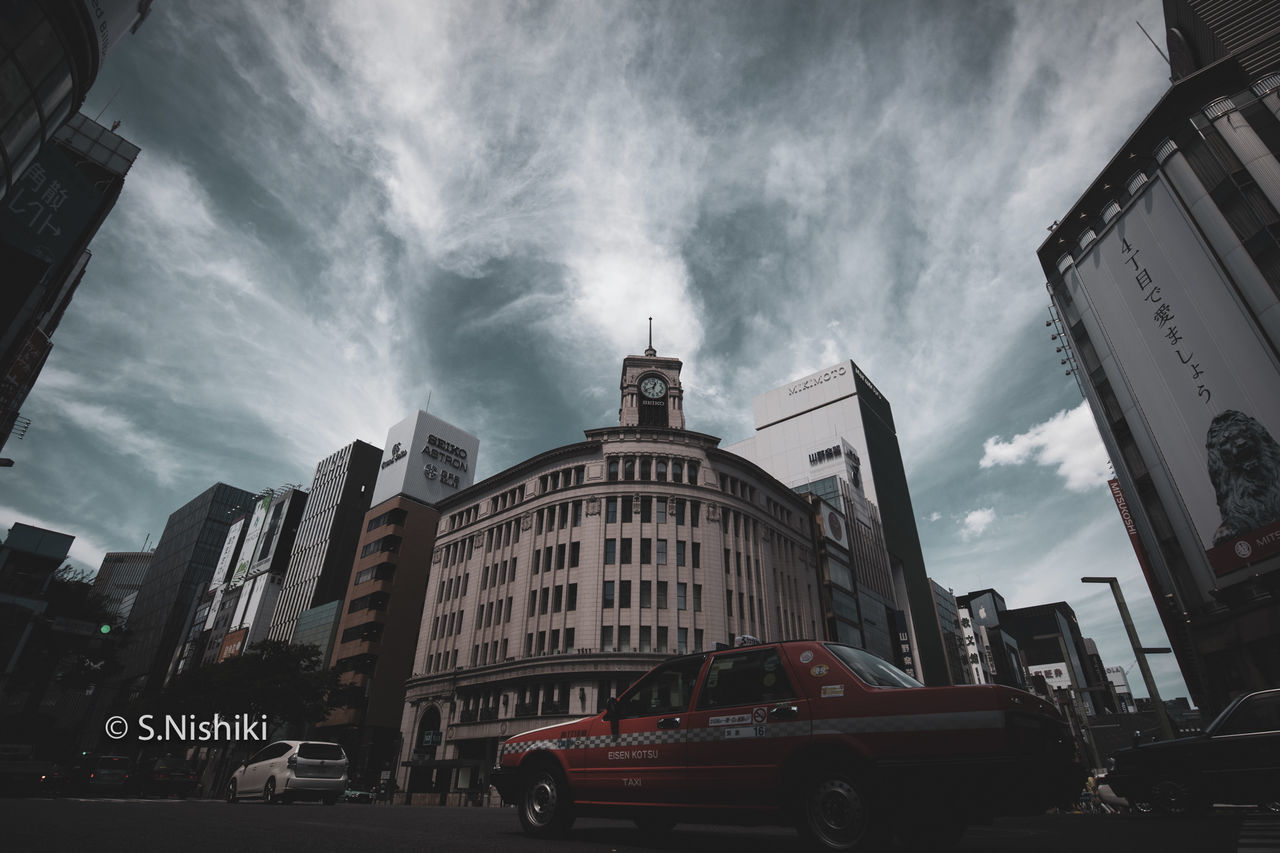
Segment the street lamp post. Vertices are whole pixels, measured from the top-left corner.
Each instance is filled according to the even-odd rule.
[[[1162,738],[1170,740],[1174,738],[1174,733],[1146,657],[1146,652],[1169,652],[1167,648],[1148,650],[1141,645],[1136,630],[1125,601],[1117,577],[1082,577],[1081,583],[1104,583],[1109,585],[1113,594],[1155,712]]]

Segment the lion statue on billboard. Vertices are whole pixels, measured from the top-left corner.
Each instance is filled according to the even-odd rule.
[[[1214,535],[1214,546],[1280,519],[1280,446],[1263,425],[1254,418],[1235,410],[1226,410],[1214,418],[1208,430],[1206,441],[1208,471],[1215,493],[1222,520]]]

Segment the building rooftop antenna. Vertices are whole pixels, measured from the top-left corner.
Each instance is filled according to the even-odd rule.
[[[1135,23],[1140,29],[1160,55],[1172,73],[1172,68],[1171,63],[1168,57],[1160,48],[1145,29],[1140,22],[1135,20]]]
[[[651,316],[648,318],[649,322],[649,342],[648,347],[645,352],[645,356],[652,357],[656,356],[656,351],[653,347],[652,342],[652,322],[653,318]]]

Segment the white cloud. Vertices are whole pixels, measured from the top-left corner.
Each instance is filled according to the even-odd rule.
[[[1087,403],[1083,402],[1073,409],[1061,411],[1048,420],[1006,441],[995,435],[984,441],[984,453],[979,465],[983,468],[1020,465],[1030,462],[1043,466],[1055,468],[1070,491],[1083,492],[1104,484],[1109,476],[1107,455],[1099,437],[1094,419]]]
[[[935,511],[928,515],[925,520],[931,523],[937,522],[943,517],[941,513],[937,511]]]
[[[996,519],[996,513],[993,507],[987,507],[967,512],[961,524],[961,537],[967,541],[982,534]]]

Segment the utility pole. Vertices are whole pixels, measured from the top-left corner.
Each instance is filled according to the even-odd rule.
[[[1147,653],[1167,653],[1172,650],[1168,648],[1146,648],[1142,647],[1125,601],[1117,577],[1082,577],[1081,583],[1104,583],[1109,585],[1113,594],[1155,712],[1162,738],[1172,740],[1175,736],[1146,657]]]

